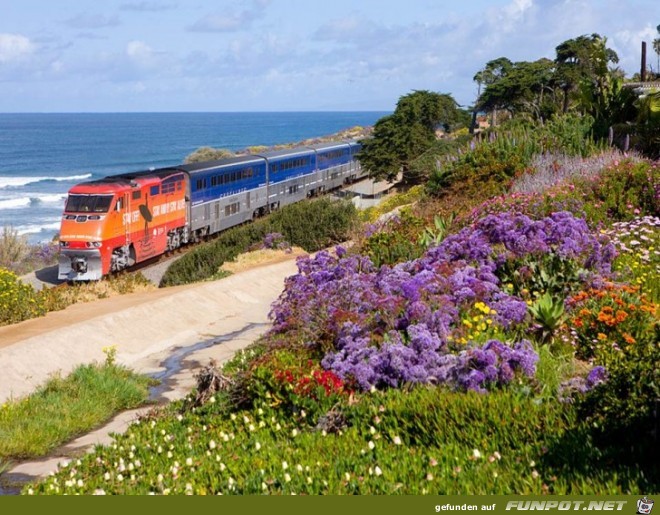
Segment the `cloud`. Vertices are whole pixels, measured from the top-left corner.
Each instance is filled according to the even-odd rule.
[[[29,38],[19,34],[14,34],[2,33],[0,36],[0,63],[6,63],[17,62],[29,56],[34,52],[36,47]]]
[[[120,25],[120,21],[117,15],[110,15],[81,13],[63,22],[70,27],[77,29],[95,29],[113,27]]]
[[[97,34],[99,33],[89,32],[81,32],[76,35],[76,38],[80,39],[93,40],[107,40],[108,36]]]
[[[146,61],[150,60],[153,56],[153,52],[152,48],[145,43],[141,41],[132,41],[127,44],[126,51],[127,55],[132,59],[139,61]]]
[[[271,2],[271,0],[252,0],[252,7],[243,10],[218,14],[209,14],[198,20],[186,29],[192,32],[235,32],[249,29],[253,22],[263,17],[265,9]]]
[[[211,14],[199,19],[187,29],[192,32],[231,32],[248,29],[250,25],[256,18],[254,11],[242,11],[240,12],[225,14]]]
[[[179,5],[175,3],[142,0],[144,1],[139,1],[127,2],[120,5],[119,9],[125,11],[148,12],[157,12],[175,9]]]

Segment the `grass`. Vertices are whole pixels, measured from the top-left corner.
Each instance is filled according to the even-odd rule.
[[[142,405],[148,397],[149,378],[137,374],[108,360],[103,364],[81,365],[65,378],[54,377],[32,395],[20,400],[6,402],[0,408],[0,462],[15,459],[31,458],[45,455],[54,448],[76,436],[96,427],[117,412]]]
[[[638,466],[625,456],[625,449],[602,451],[579,420],[572,405],[544,401],[533,395],[512,389],[487,395],[452,393],[436,387],[417,387],[406,391],[396,390],[359,395],[341,408],[347,423],[337,434],[315,430],[316,416],[300,413],[292,417],[272,408],[233,411],[216,395],[216,401],[195,410],[183,410],[180,402],[135,424],[111,446],[97,447],[94,454],[86,457],[72,470],[66,469],[31,488],[38,493],[90,493],[101,490],[109,494],[217,494],[464,494],[589,494],[606,492],[616,494],[648,490],[651,486]],[[610,465],[610,459],[618,463],[615,471]]]

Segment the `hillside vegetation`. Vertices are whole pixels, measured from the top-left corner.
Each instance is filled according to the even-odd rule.
[[[194,494],[636,494],[660,490],[659,463],[652,459],[657,446],[660,363],[660,189],[658,92],[642,97],[624,86],[617,55],[597,33],[565,41],[556,47],[556,58],[514,63],[503,56],[488,63],[474,75],[481,91],[471,116],[448,95],[419,90],[401,97],[393,114],[378,121],[358,158],[373,177],[386,178],[402,173],[404,183],[415,187],[358,217],[366,223],[355,228],[356,212],[340,204],[303,203],[266,221],[229,231],[168,273],[167,284],[214,277],[223,262],[252,246],[300,245],[310,252],[350,237],[352,243],[298,259],[298,273],[290,278],[271,311],[272,329],[220,370],[211,364],[198,375],[198,389],[182,401],[152,412],[107,446],[25,489],[25,493]],[[479,134],[471,134],[479,114],[487,127]]]
[[[286,281],[286,289],[272,308],[272,331],[219,370],[208,368],[200,375],[199,388],[185,400],[155,411],[130,427],[112,446],[103,447],[44,481],[25,488],[26,493],[359,494],[456,494],[527,493],[620,494],[659,489],[658,464],[649,459],[656,441],[659,360],[660,168],[656,162],[593,145],[588,136],[567,145],[567,130],[576,139],[574,123],[560,120],[540,130],[500,131],[440,160],[424,191],[418,187],[401,202],[410,205],[353,233],[354,244],[298,260],[299,273]],[[241,228],[253,236],[231,235],[248,246],[263,237],[265,246],[282,245],[291,236],[282,220],[280,235],[254,224]],[[223,246],[219,239],[196,262],[217,271]],[[308,238],[321,229],[309,226]]]

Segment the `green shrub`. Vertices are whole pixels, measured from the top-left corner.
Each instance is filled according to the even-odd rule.
[[[226,406],[216,400],[194,411],[165,410],[131,426],[124,435],[118,435],[113,446],[98,447],[93,455],[84,456],[73,472],[69,467],[31,487],[35,493],[92,493],[98,489],[107,494],[217,494],[505,494],[514,491],[521,494],[616,493],[653,489],[655,485],[648,475],[653,463],[630,464],[623,449],[599,449],[578,419],[573,405],[545,402],[513,392],[496,392],[489,395],[448,393],[434,387],[419,387],[408,391],[392,390],[357,396],[334,410],[340,420],[334,431],[314,429],[318,421],[308,413],[298,412],[294,418],[286,411],[259,409],[226,412]],[[609,461],[623,457],[615,471]]]
[[[403,209],[398,216],[393,217],[375,226],[376,231],[365,239],[355,250],[369,257],[376,267],[384,265],[393,265],[420,257],[424,251],[426,246],[419,236],[424,230],[424,221],[411,213],[409,209]]]
[[[0,325],[7,325],[44,315],[46,311],[43,301],[31,285],[23,283],[15,274],[4,268],[0,268]]]
[[[357,222],[357,210],[351,202],[333,200],[327,197],[313,200],[300,202],[285,207],[275,212],[264,221],[268,233],[275,232],[280,232],[291,245],[300,247],[309,252],[315,252],[346,240]]]
[[[592,391],[581,406],[581,413],[603,433],[610,433],[610,444],[617,444],[617,438],[624,438],[632,444],[650,440],[649,431],[657,422],[657,410],[660,399],[660,372],[656,364],[660,361],[660,322],[658,318],[659,306],[649,300],[635,288],[627,286],[607,285],[603,289],[580,292],[567,301],[573,310],[569,325],[574,329],[577,356],[598,365],[604,366],[609,377],[607,381]]]
[[[262,241],[266,234],[276,232],[281,233],[286,241],[292,245],[301,247],[308,252],[313,252],[346,240],[357,219],[356,208],[349,202],[340,202],[325,198],[316,200],[300,202],[280,209],[266,218],[222,232],[218,237],[193,249],[169,267],[160,283],[161,287],[187,284],[215,277],[219,268],[224,262],[232,260],[255,244]]]
[[[589,181],[583,180],[576,180],[576,196],[582,193],[587,216],[593,220],[597,219],[613,221],[629,220],[639,215],[657,215],[660,211],[660,168],[657,163],[645,161],[622,160],[611,167],[605,168],[598,178]]]

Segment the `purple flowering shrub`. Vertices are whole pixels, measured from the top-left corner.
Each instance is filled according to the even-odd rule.
[[[321,352],[321,366],[362,389],[396,387],[406,383],[444,384],[459,390],[485,391],[489,387],[505,385],[518,376],[533,377],[538,357],[529,342],[503,343],[507,335],[529,322],[527,305],[523,298],[502,287],[502,276],[507,274],[511,264],[525,260],[528,264],[552,256],[583,271],[583,275],[608,273],[614,253],[610,247],[591,234],[586,224],[569,213],[560,213],[535,221],[523,215],[504,213],[485,217],[473,226],[449,237],[417,259],[391,266],[376,267],[368,256],[349,254],[339,246],[335,255],[322,250],[314,258],[301,258],[298,262],[299,273],[287,279],[285,290],[271,310],[275,333],[293,334]]]
[[[286,241],[284,236],[280,233],[276,232],[272,232],[266,234],[263,239],[261,247],[262,249],[283,250],[288,253],[292,252],[292,249],[290,243]]]
[[[574,403],[577,397],[585,394],[589,392],[599,385],[606,383],[609,377],[607,370],[602,366],[594,366],[586,377],[576,376],[562,383],[559,388],[559,401],[567,403]]]

